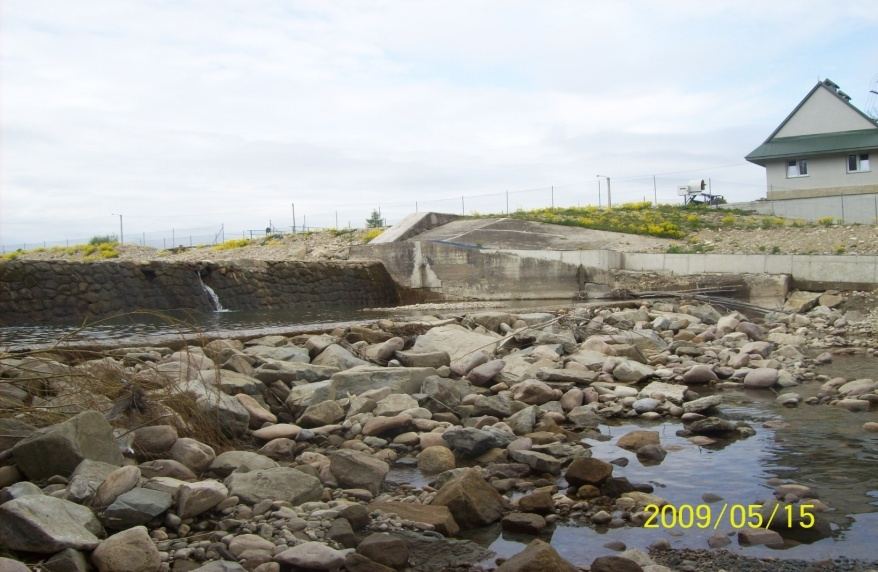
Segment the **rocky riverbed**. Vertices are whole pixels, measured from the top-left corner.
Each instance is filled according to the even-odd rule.
[[[837,535],[832,501],[820,495],[826,483],[775,478],[769,498],[747,500],[740,510],[748,522],[773,522],[769,527],[722,525],[700,551],[672,550],[674,530],[637,549],[611,542],[615,555],[567,561],[543,537],[562,526],[599,530],[645,529],[664,506],[683,513],[672,492],[622,476],[630,455],[645,468],[673,462],[676,446],[649,424],[675,427],[675,438],[705,448],[752,440],[766,422],[727,415],[725,394],[746,389],[777,401],[779,407],[844,415],[845,431],[865,443],[878,436],[878,387],[873,379],[830,378],[818,368],[848,353],[874,358],[874,320],[859,310],[857,296],[795,292],[783,311],[753,317],[689,300],[650,300],[579,306],[558,312],[514,313],[476,308],[444,315],[439,307],[404,321],[386,319],[315,334],[215,340],[177,350],[159,346],[122,347],[91,354],[58,346],[38,353],[3,355],[0,371],[0,570],[200,571],[397,570],[584,570],[599,571],[875,570],[878,561],[803,562],[727,552],[730,547],[788,547]],[[525,550],[501,558],[463,536],[498,523],[502,530],[530,540]],[[416,483],[393,479],[402,469],[423,475]],[[706,496],[690,500],[719,510],[723,499]],[[600,429],[610,424],[631,429],[616,437]],[[717,483],[720,493],[735,486]]]

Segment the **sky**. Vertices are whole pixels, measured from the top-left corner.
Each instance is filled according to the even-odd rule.
[[[0,5],[0,244],[5,252],[21,247],[82,242],[100,234],[121,234],[125,242],[202,243],[264,233],[266,228],[362,227],[374,209],[390,224],[413,212],[493,213],[532,208],[649,201],[680,203],[676,188],[691,179],[702,179],[731,203],[765,197],[765,170],[744,160],[784,119],[820,79],[831,78],[863,110],[878,78],[878,14],[873,1],[745,0],[408,1],[182,0],[1,0]]]

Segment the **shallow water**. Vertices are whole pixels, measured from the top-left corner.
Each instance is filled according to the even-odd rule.
[[[615,467],[613,475],[654,486],[654,493],[677,507],[703,505],[702,494],[713,493],[724,499],[710,505],[712,522],[705,530],[696,526],[652,529],[628,527],[618,529],[582,527],[562,523],[540,537],[551,543],[561,555],[575,564],[588,564],[596,557],[616,553],[603,545],[612,541],[623,541],[628,548],[646,549],[654,540],[666,537],[674,548],[708,548],[707,540],[717,532],[735,533],[727,512],[716,529],[712,528],[724,504],[746,506],[772,498],[774,487],[766,483],[772,477],[809,486],[835,511],[821,514],[832,523],[834,537],[807,544],[791,545],[782,549],[740,546],[734,533],[726,550],[754,557],[770,556],[787,559],[820,560],[839,557],[874,559],[878,514],[878,435],[861,431],[864,421],[878,421],[876,412],[854,414],[836,407],[801,405],[793,410],[775,405],[775,392],[734,390],[724,392],[723,417],[746,421],[757,431],[755,436],[700,448],[675,434],[683,425],[675,422],[642,423],[600,427],[601,433],[611,436],[609,441],[586,440],[595,458],[609,461],[623,457],[629,460],[627,467]],[[644,467],[632,453],[614,446],[619,437],[638,428],[659,431],[662,444],[669,452],[662,464]],[[498,524],[463,534],[500,555],[506,558],[520,552],[533,537],[503,532]],[[428,481],[413,468],[395,468],[387,478],[420,486]],[[805,397],[815,394],[821,384],[815,382],[789,389]],[[762,425],[769,420],[787,422],[787,427],[776,429]],[[847,376],[843,359],[836,358],[838,374]],[[567,484],[561,477],[556,484],[563,491]],[[864,365],[854,360],[854,370]]]
[[[90,342],[147,345],[151,342],[159,343],[162,337],[199,334],[228,337],[256,334],[290,333],[374,320],[392,315],[414,316],[429,312],[415,310],[388,308],[369,309],[353,306],[333,305],[313,308],[293,309],[268,309],[248,311],[188,312],[179,311],[171,312],[137,311],[84,324],[80,322],[67,322],[21,326],[0,327],[0,348],[14,348],[53,343],[62,339],[68,342]],[[517,300],[500,302],[501,306],[484,310],[533,311],[537,309],[549,310],[572,305],[569,300],[526,301]],[[461,310],[453,313],[460,314],[476,310]]]

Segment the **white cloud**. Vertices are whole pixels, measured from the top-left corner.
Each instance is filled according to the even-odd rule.
[[[0,5],[1,53],[0,241],[4,243],[84,237],[114,230],[113,212],[126,213],[133,231],[225,223],[232,228],[264,228],[266,218],[283,218],[294,201],[300,213],[344,213],[358,225],[378,203],[402,214],[416,201],[456,209],[460,195],[490,194],[505,207],[505,192],[556,185],[578,201],[591,192],[596,172],[614,176],[614,196],[638,198],[653,187],[650,174],[689,171],[723,178],[742,200],[764,194],[762,169],[744,164],[743,156],[760,143],[820,77],[830,76],[862,106],[873,70],[859,71],[878,56],[877,16],[870,2],[692,2],[373,2],[86,2],[8,0]],[[673,181],[684,174],[667,176],[660,200],[675,201]]]

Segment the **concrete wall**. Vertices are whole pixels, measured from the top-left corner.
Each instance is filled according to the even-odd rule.
[[[424,289],[453,298],[498,299],[553,299],[574,297],[589,284],[615,287],[614,273],[620,271],[647,273],[664,276],[699,276],[713,274],[736,276],[765,274],[790,277],[789,286],[810,289],[871,289],[878,280],[878,257],[867,256],[669,254],[625,253],[604,250],[560,251],[523,251],[465,248],[426,242],[405,242],[385,245],[353,247],[352,257],[375,258],[383,261],[394,280],[409,288]],[[663,281],[659,289],[667,289],[669,282]],[[761,289],[759,283],[751,280],[754,289]],[[753,291],[750,297],[759,298],[761,293]],[[694,282],[682,279],[681,284]]]
[[[395,304],[398,300],[396,286],[382,264],[376,261],[336,262],[280,262],[246,261],[233,263],[121,262],[18,261],[0,262],[0,326],[29,324],[65,320],[96,319],[136,310],[162,311],[183,309],[209,313],[215,309],[202,282],[214,290],[224,308],[233,310],[310,308],[325,305],[373,306]]]
[[[878,185],[874,185],[869,193],[859,194],[850,194],[852,189],[845,189],[846,194],[837,194],[833,196],[826,196],[780,200],[757,201],[745,203],[732,203],[720,206],[720,208],[749,210],[764,215],[770,215],[788,218],[798,218],[811,221],[815,221],[824,217],[833,217],[846,223],[875,224],[878,220]],[[868,190],[864,187],[852,190]]]

